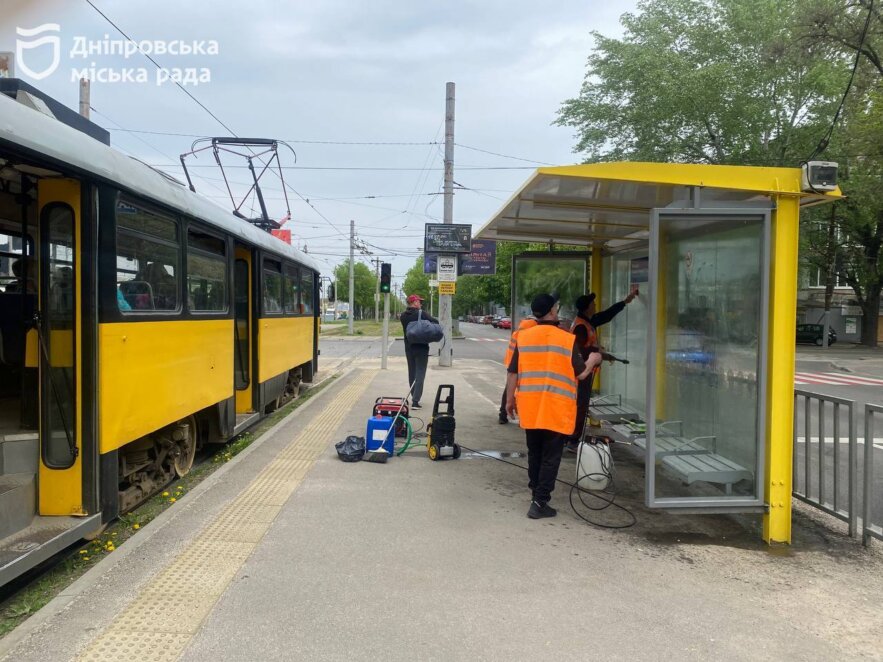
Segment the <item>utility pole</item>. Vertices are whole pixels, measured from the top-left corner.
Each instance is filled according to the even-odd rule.
[[[444,162],[444,204],[443,223],[448,224],[453,224],[453,175],[454,139],[455,84],[447,81],[446,87],[445,143]],[[452,297],[448,294],[439,294],[439,310],[438,317],[444,332],[444,339],[439,358],[439,365],[443,367],[450,367],[452,363]]]
[[[354,220],[350,220],[350,253],[349,276],[349,301],[348,324],[348,334],[353,336],[354,296],[354,256],[355,234],[355,229]]]
[[[90,91],[90,81],[83,77],[79,82],[79,111],[80,115],[87,119],[90,119],[91,96]]]
[[[375,295],[375,323],[379,322],[380,281],[380,277],[379,273],[381,261],[379,257],[372,259],[375,265],[376,288]]]

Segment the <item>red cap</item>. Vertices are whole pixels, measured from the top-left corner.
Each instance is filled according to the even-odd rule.
[[[407,297],[407,304],[412,304],[416,302],[417,301],[424,301],[424,299],[423,298],[416,294],[412,294]]]

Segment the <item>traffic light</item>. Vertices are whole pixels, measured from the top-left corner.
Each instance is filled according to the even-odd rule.
[[[336,300],[336,296],[335,287],[334,283],[330,283],[328,289],[328,300],[332,302]]]
[[[390,293],[391,289],[391,263],[381,263],[380,290],[381,293]]]

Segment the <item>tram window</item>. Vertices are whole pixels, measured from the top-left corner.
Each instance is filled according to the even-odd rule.
[[[125,199],[121,199],[117,206],[117,225],[120,229],[124,228],[146,234],[172,242],[177,242],[177,227],[174,220],[160,215],[148,210]]]
[[[122,199],[117,206],[117,300],[119,309],[124,312],[171,312],[179,310],[179,277],[180,249],[177,239],[177,224],[174,219],[161,216]]]
[[[263,271],[263,312],[269,314],[281,314],[283,310],[282,306],[283,296],[283,280],[279,263],[274,261],[265,260]]]
[[[22,269],[24,261],[22,257],[23,253],[23,242],[20,234],[3,231],[0,231],[0,292],[17,293],[22,291]],[[36,265],[32,257],[28,259],[27,290],[30,294],[36,291]],[[26,240],[28,248],[27,254],[33,256],[34,252],[32,239],[28,236]]]
[[[313,273],[309,271],[305,270],[302,272],[301,285],[301,313],[312,315],[314,311],[313,292]]]
[[[284,312],[287,314],[299,314],[301,311],[299,296],[299,289],[300,283],[298,269],[292,266],[286,266],[284,276]]]
[[[188,233],[187,273],[188,298],[190,310],[198,312],[225,312],[227,308],[226,284],[227,280],[227,262],[225,258],[225,244],[223,240],[191,229]]]
[[[219,258],[207,256],[194,251],[188,251],[187,265],[188,271],[187,277],[189,302],[191,311],[214,312],[223,312],[227,310],[226,284],[227,280],[226,260]]]

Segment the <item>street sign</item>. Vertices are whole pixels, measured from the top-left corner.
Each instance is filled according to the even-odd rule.
[[[439,294],[448,295],[452,295],[456,294],[456,282],[439,282]]]
[[[457,255],[439,255],[437,261],[437,277],[440,282],[456,282],[457,278]]]
[[[437,288],[439,285],[439,281],[437,280],[430,279],[429,282],[429,287],[432,288]]]
[[[465,224],[427,224],[425,225],[424,248],[424,253],[469,253],[471,249],[471,225]]]

